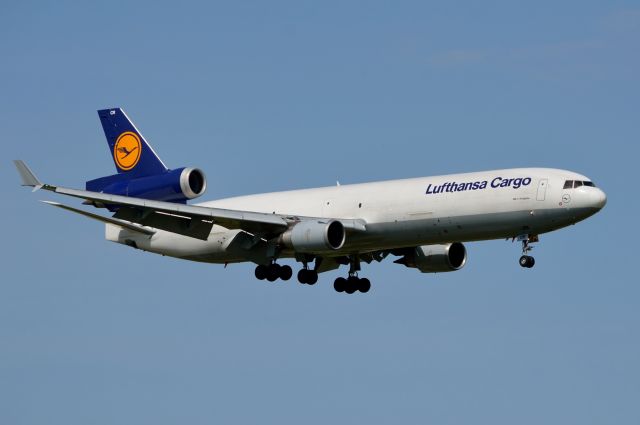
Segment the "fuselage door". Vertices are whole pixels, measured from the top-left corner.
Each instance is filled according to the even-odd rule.
[[[537,198],[535,198],[539,201],[544,201],[545,199],[548,182],[548,179],[540,179],[537,192]]]

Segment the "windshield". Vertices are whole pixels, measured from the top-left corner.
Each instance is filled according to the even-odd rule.
[[[576,188],[581,186],[596,187],[594,183],[590,181],[567,180],[566,180],[564,184],[563,188],[566,189]]]

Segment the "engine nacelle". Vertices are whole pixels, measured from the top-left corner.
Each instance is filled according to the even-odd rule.
[[[465,265],[467,257],[466,248],[462,243],[457,242],[455,243],[447,244],[425,245],[416,247],[412,252],[406,254],[400,259],[395,261],[395,263],[403,264],[408,267],[416,268],[423,273],[428,273],[447,272],[459,270]]]
[[[317,253],[334,251],[339,249],[345,244],[346,234],[344,227],[341,222],[336,220],[322,221],[318,221],[306,220],[298,223],[281,235],[280,242],[287,247],[301,253]]]
[[[101,178],[87,182],[87,190],[119,195],[171,202],[185,202],[189,199],[193,199],[202,195],[206,190],[206,177],[200,169],[194,168],[179,168],[161,174],[135,178],[131,179],[124,173]]]

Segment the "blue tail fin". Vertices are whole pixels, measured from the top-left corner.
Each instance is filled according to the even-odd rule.
[[[132,178],[161,174],[167,172],[167,168],[124,112],[121,108],[112,108],[97,111],[118,173],[126,173],[127,177]]]

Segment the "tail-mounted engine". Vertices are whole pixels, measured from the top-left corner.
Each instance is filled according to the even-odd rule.
[[[158,174],[135,178],[131,178],[125,173],[118,174],[89,181],[86,184],[86,190],[162,201],[184,203],[188,200],[201,196],[206,190],[207,184],[205,174],[198,168],[179,168]]]
[[[420,272],[425,273],[447,272],[459,270],[465,265],[467,257],[465,246],[461,243],[457,242],[456,243],[419,246],[404,254],[404,256],[394,262],[412,268],[417,268]]]

